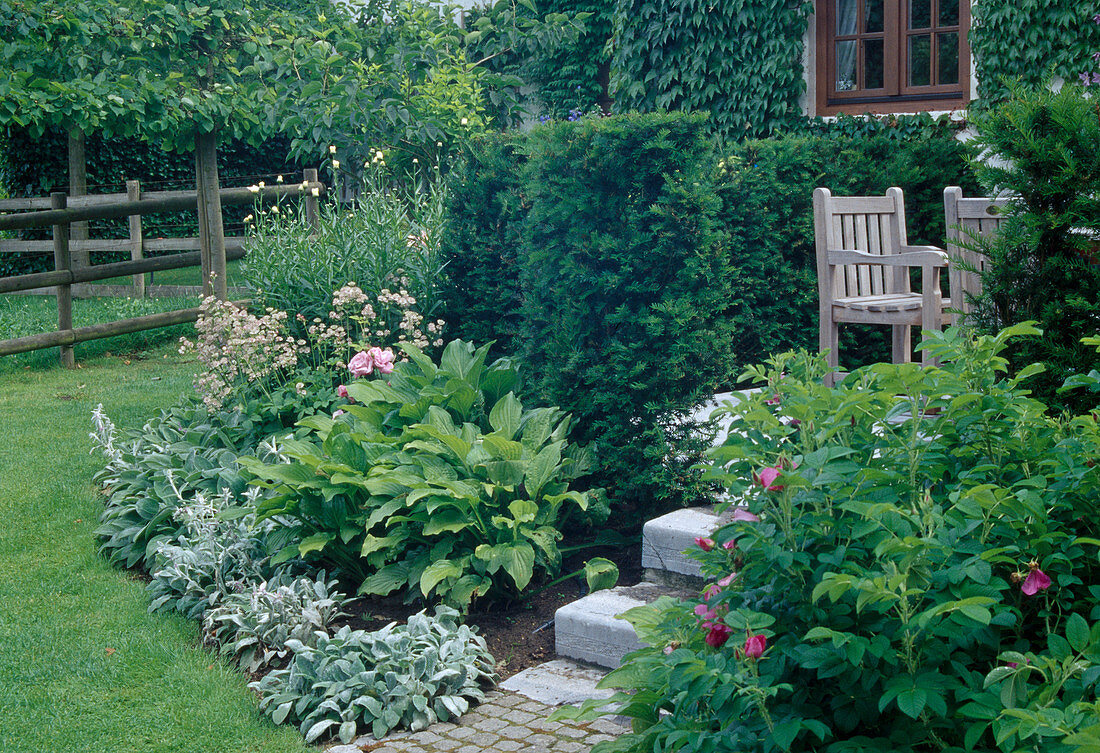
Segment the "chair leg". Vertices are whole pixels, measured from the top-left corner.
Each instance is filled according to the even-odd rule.
[[[819,330],[819,347],[821,352],[825,354],[829,371],[826,375],[824,382],[827,387],[834,387],[839,362],[838,353],[838,325],[835,321],[821,320]]]
[[[911,339],[911,327],[908,325],[892,325],[892,360],[894,364],[907,363],[911,361],[912,348]]]

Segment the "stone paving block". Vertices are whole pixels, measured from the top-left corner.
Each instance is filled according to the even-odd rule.
[[[508,720],[501,718],[488,718],[476,725],[479,729],[488,732],[494,732],[510,725]]]
[[[527,737],[526,741],[531,745],[551,746],[555,741],[553,736],[545,734],[534,734]]]
[[[458,747],[461,743],[460,741],[445,737],[440,739],[432,745],[433,749],[437,751],[450,751]]]
[[[564,659],[556,659],[524,670],[503,682],[502,687],[537,701],[554,706],[579,703],[589,698],[608,697],[613,691],[596,688],[596,684],[606,675],[606,671],[583,665]]]
[[[514,740],[502,740],[494,744],[493,748],[504,753],[511,753],[518,750],[524,746],[524,743]]]
[[[599,742],[615,739],[611,735],[600,734],[589,737],[586,741],[592,745],[594,745]]]
[[[476,728],[469,726],[460,726],[448,733],[450,737],[455,739],[464,740],[472,735],[476,733]]]
[[[555,747],[556,753],[579,753],[587,750],[590,746],[576,742],[559,742]]]
[[[609,735],[616,735],[621,734],[626,731],[626,727],[622,726],[607,718],[600,718],[586,724],[587,728],[596,732]]]
[[[361,749],[354,745],[348,744],[346,745],[338,745],[327,748],[325,753],[362,753]]]
[[[467,744],[457,749],[454,753],[483,753],[482,749],[478,746]]]
[[[440,735],[430,729],[415,733],[407,739],[413,743],[419,745],[429,744],[434,743],[441,739]]]
[[[532,728],[547,732],[556,732],[560,730],[564,727],[563,723],[556,721],[552,721],[547,718],[543,718],[533,722],[528,725]]]
[[[576,740],[587,736],[589,733],[585,730],[574,727],[563,726],[555,732],[560,737],[564,737]]]
[[[478,731],[476,733],[466,738],[466,742],[472,745],[476,745],[480,748],[488,748],[501,739],[501,736],[492,732]]]
[[[503,714],[502,718],[512,723],[519,724],[525,724],[538,718],[535,714],[525,711],[515,709]]]

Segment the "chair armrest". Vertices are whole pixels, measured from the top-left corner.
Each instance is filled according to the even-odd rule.
[[[920,267],[924,266],[943,267],[949,266],[949,257],[943,250],[930,246],[905,246],[904,249],[913,249],[897,254],[872,254],[855,250],[829,250],[827,260],[830,265],[864,264],[897,267]]]

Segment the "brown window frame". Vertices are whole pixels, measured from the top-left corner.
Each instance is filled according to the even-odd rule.
[[[939,27],[937,21],[938,0],[932,3],[931,25],[928,29],[908,30],[904,21],[911,0],[883,0],[884,19],[882,32],[865,32],[861,30],[851,35],[836,35],[836,11],[838,0],[816,0],[816,102],[818,115],[910,112],[960,109],[968,105],[970,89],[970,52],[968,38],[971,17],[970,0],[959,0],[958,46],[959,64],[959,80],[957,84],[910,86],[905,83],[906,57],[909,37],[935,33],[939,30],[950,31],[956,27]],[[883,86],[875,89],[858,89],[851,91],[835,91],[836,73],[836,43],[840,40],[856,40],[859,46],[865,40],[883,39]],[[862,76],[863,55],[857,53],[857,76]],[[935,70],[936,43],[931,43],[931,66]],[[859,18],[863,17],[863,0],[859,0]]]

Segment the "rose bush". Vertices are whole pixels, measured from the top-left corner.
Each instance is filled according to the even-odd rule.
[[[712,584],[696,603],[659,602],[626,614],[649,647],[633,654],[604,683],[635,692],[615,698],[635,720],[635,732],[596,749],[624,751],[938,751],[989,750],[1096,751],[1100,738],[1096,683],[1100,676],[1100,622],[1100,574],[1097,499],[1100,494],[1100,413],[1053,419],[1023,386],[1037,366],[1006,379],[1003,352],[1010,337],[1035,335],[1034,327],[1023,325],[973,340],[957,330],[934,334],[924,345],[944,364],[938,368],[881,364],[854,372],[834,391],[821,385],[825,365],[816,355],[786,353],[745,374],[765,389],[735,407],[737,429],[715,453],[711,472],[758,520],[742,516],[693,548]]]

